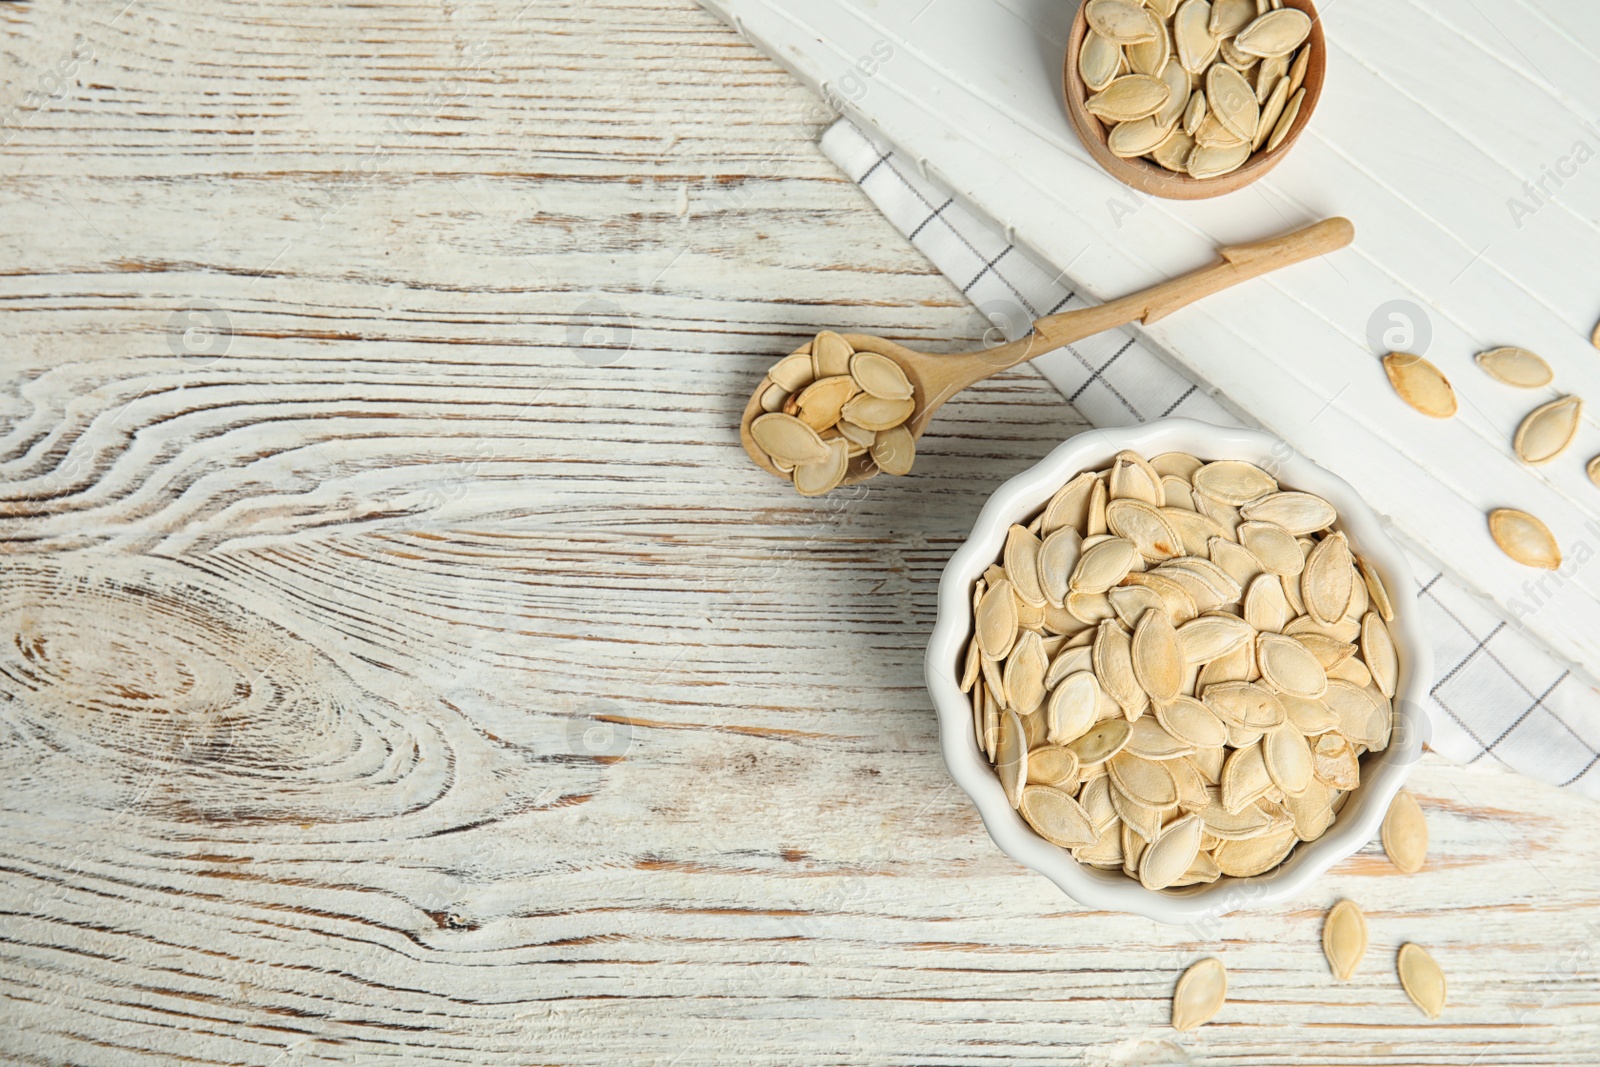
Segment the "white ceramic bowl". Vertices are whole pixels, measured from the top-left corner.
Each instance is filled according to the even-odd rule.
[[[1009,856],[1049,878],[1072,899],[1091,907],[1139,914],[1167,924],[1195,923],[1252,905],[1273,904],[1295,896],[1338,861],[1356,852],[1377,833],[1387,808],[1421,753],[1427,730],[1425,703],[1432,673],[1431,650],[1420,623],[1413,575],[1380,519],[1348,483],[1306,459],[1281,440],[1257,431],[1219,427],[1189,419],[1169,418],[1134,427],[1088,431],[1065,442],[1038,463],[999,487],[982,511],[967,542],[948,562],[939,587],[937,621],[927,650],[926,679],[939,719],[942,751],[951,774],[976,805],[992,838]],[[996,774],[974,740],[970,700],[959,689],[959,677],[972,627],[971,594],[976,579],[1000,556],[1009,526],[1037,512],[1061,485],[1080,471],[1106,469],[1115,453],[1125,449],[1150,457],[1166,451],[1184,451],[1208,460],[1240,458],[1272,471],[1283,486],[1319,494],[1335,506],[1354,550],[1377,569],[1392,599],[1396,619],[1389,625],[1401,658],[1390,747],[1362,758],[1362,785],[1351,794],[1333,826],[1318,841],[1298,844],[1289,859],[1270,873],[1252,878],[1222,878],[1213,883],[1162,891],[1148,890],[1122,873],[1080,866],[1068,852],[1037,836],[1008,802]]]

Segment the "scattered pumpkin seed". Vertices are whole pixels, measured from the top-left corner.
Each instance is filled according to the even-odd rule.
[[[1401,945],[1397,958],[1397,969],[1403,989],[1414,1003],[1431,1018],[1437,1018],[1443,1011],[1446,999],[1446,979],[1438,964],[1426,950],[1412,942]]]
[[[1530,514],[1516,509],[1501,508],[1491,512],[1488,519],[1491,535],[1503,552],[1515,561],[1527,566],[1552,570],[1558,569],[1562,562],[1562,554],[1555,537],[1543,522]]]
[[[1178,1031],[1191,1031],[1214,1018],[1225,1002],[1227,989],[1227,975],[1223,964],[1215,958],[1208,958],[1191,966],[1178,981],[1173,998],[1171,1024]],[[1185,0],[1192,4],[1198,0]]]
[[[1456,413],[1458,406],[1454,392],[1445,376],[1429,361],[1410,353],[1392,352],[1384,357],[1384,368],[1397,394],[1408,404],[1421,413],[1436,418],[1449,418]]]
[[[1398,868],[1407,873],[1417,873],[1425,863],[1428,843],[1428,834],[1425,816],[1413,795],[1402,789],[1391,803],[1382,825],[1381,838],[1385,851]]]
[[[1368,949],[1368,930],[1364,914],[1352,901],[1342,900],[1331,909],[1325,919],[1322,938],[1324,952],[1334,976],[1341,981],[1350,980]]]

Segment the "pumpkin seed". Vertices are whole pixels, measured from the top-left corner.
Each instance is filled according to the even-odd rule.
[[[1381,838],[1385,851],[1395,865],[1406,873],[1417,873],[1425,863],[1428,844],[1428,831],[1425,817],[1414,796],[1402,789],[1394,798],[1382,823]]]
[[[1215,0],[1209,17],[1208,32],[1218,40],[1233,36],[1253,21],[1256,16],[1254,0]]]
[[[1336,521],[1337,513],[1330,502],[1314,494],[1296,491],[1289,491],[1272,494],[1241,506],[1239,512],[1245,520],[1271,523],[1298,537],[1328,528]]]
[[[1091,472],[1086,472],[1075,477],[1055,493],[1044,510],[1041,531],[1046,537],[1061,529],[1071,528],[1081,535],[1086,534],[1093,487],[1099,484],[1098,478]]]
[[[1122,538],[1111,538],[1084,549],[1068,583],[1073,591],[1084,593],[1103,593],[1127,576],[1138,556],[1138,549],[1132,541]]]
[[[1122,751],[1131,737],[1132,726],[1126,719],[1108,719],[1097,724],[1080,737],[1068,744],[1077,753],[1081,765],[1099,764],[1112,758]]]
[[[1288,69],[1288,59],[1284,55],[1262,59],[1255,76],[1255,93],[1258,104],[1262,105],[1262,119],[1258,126],[1257,137],[1265,140],[1263,130],[1270,132],[1273,123],[1265,117],[1267,113],[1267,102],[1274,94],[1279,84],[1285,85],[1281,95],[1283,103],[1287,101],[1288,93],[1286,76]]]
[[[1561,566],[1562,554],[1554,536],[1544,523],[1530,514],[1514,509],[1501,508],[1489,514],[1489,526],[1492,537],[1505,554],[1514,560],[1527,566],[1555,570]]]
[[[1221,873],[1233,877],[1253,877],[1267,872],[1278,866],[1288,855],[1298,841],[1298,837],[1292,827],[1245,840],[1227,840],[1212,853]]]
[[[1359,907],[1349,900],[1342,900],[1329,911],[1324,923],[1322,938],[1324,952],[1334,976],[1341,981],[1349,980],[1357,969],[1368,948],[1368,932],[1366,920]]]
[[[796,396],[796,416],[819,434],[838,423],[844,403],[859,392],[859,388],[849,374],[815,380]]]
[[[1253,151],[1259,151],[1275,131],[1285,111],[1289,97],[1289,86],[1285,79],[1280,76],[1261,105],[1261,111],[1256,130],[1251,142]],[[1263,60],[1263,65],[1282,61]]]
[[[1401,945],[1397,958],[1397,969],[1402,986],[1410,999],[1430,1018],[1436,1018],[1442,1013],[1446,1000],[1446,979],[1437,963],[1426,950],[1412,942]]]
[[[1313,776],[1308,783],[1306,790],[1298,796],[1286,796],[1283,802],[1285,808],[1290,814],[1297,837],[1302,841],[1318,840],[1335,821],[1335,813],[1332,808],[1334,790]]]
[[[1117,78],[1103,90],[1089,97],[1085,102],[1085,109],[1100,119],[1113,122],[1129,122],[1152,115],[1168,102],[1171,92],[1161,79],[1150,75],[1131,74]],[[1117,2],[1117,0],[1092,0],[1092,2]]]
[[[1369,612],[1363,617],[1361,635],[1361,659],[1371,674],[1373,681],[1385,697],[1393,698],[1396,692],[1398,669],[1398,655],[1393,639],[1379,614],[1375,612]]]
[[[1292,8],[1282,8],[1258,17],[1237,34],[1234,40],[1236,47],[1249,54],[1265,57],[1288,54],[1305,42],[1311,31],[1311,18],[1303,12]]]
[[[1203,825],[1195,815],[1189,815],[1179,819],[1164,829],[1142,856],[1139,866],[1139,880],[1146,889],[1157,890],[1168,888],[1188,870],[1198,854]]]
[[[1219,47],[1217,39],[1209,33],[1209,22],[1211,15],[1211,5],[1205,0],[1183,0],[1174,14],[1173,29],[1174,45],[1181,64],[1186,71],[1192,74],[1202,74],[1215,58]]]
[[[1447,379],[1433,364],[1419,356],[1408,353],[1390,352],[1383,360],[1384,368],[1393,387],[1402,400],[1423,414],[1436,418],[1449,418],[1456,413],[1458,406],[1454,392]]]
[[[826,462],[830,459],[830,450],[815,429],[794,416],[779,412],[764,414],[751,422],[751,433],[757,445],[773,457],[786,460],[796,465]]]
[[[913,389],[903,370],[893,359],[876,352],[861,351],[853,354],[850,361],[850,375],[862,391],[884,400],[899,401],[912,398]]]
[[[1195,489],[1227,504],[1239,506],[1279,490],[1276,480],[1261,468],[1243,461],[1225,460],[1206,464],[1196,471],[1192,480]]]
[[[1008,800],[1012,807],[1016,808],[1020,805],[1022,792],[1027,780],[1027,761],[1028,753],[1023,723],[1015,710],[1007,710],[1001,718],[999,736],[995,757],[995,766]]]
[[[1310,618],[1324,625],[1332,625],[1344,618],[1354,592],[1354,570],[1347,540],[1343,534],[1336,532],[1320,541],[1307,559],[1301,579],[1301,594]]]
[[[1121,46],[1091,29],[1086,34],[1079,54],[1079,74],[1090,91],[1098,92],[1106,88],[1116,77],[1124,59]]]
[[[995,660],[1003,659],[1011,650],[1017,634],[1017,604],[1009,580],[1001,580],[984,594],[977,613],[977,636],[984,653],[988,657]]]
[[[1289,101],[1266,143],[1265,147],[1268,152],[1276,151],[1294,127],[1304,100],[1305,90],[1300,89],[1293,92]]]
[[[1294,59],[1290,65],[1288,74],[1289,92],[1292,96],[1302,88],[1308,67],[1310,58],[1310,47],[1304,47],[1297,52]]]
[[[1194,147],[1193,138],[1181,128],[1174,128],[1166,139],[1152,151],[1151,158],[1167,170],[1177,173],[1185,173],[1188,158]]]
[[[1237,649],[1254,637],[1254,630],[1243,620],[1232,616],[1206,615],[1186,623],[1176,631],[1187,663],[1208,663]]]
[[[1205,705],[1192,697],[1178,696],[1169,702],[1156,704],[1154,713],[1156,721],[1172,736],[1197,748],[1221,747],[1226,741],[1226,728],[1220,719]]]
[[[853,350],[847,341],[840,335],[832,331],[822,331],[816,335],[811,345],[813,378],[819,379],[849,374],[850,362]]]
[[[1220,123],[1238,138],[1248,142],[1254,138],[1259,118],[1259,107],[1252,87],[1237,70],[1225,64],[1215,64],[1207,72],[1205,89],[1210,110]],[[1229,503],[1235,504],[1244,502],[1218,497]],[[1208,492],[1204,485],[1199,487]]]
[[[1195,511],[1174,507],[1161,508],[1162,515],[1182,539],[1185,554],[1202,555],[1209,551],[1208,547],[1213,537],[1222,537],[1222,528],[1215,521]],[[1168,489],[1168,499],[1172,498],[1173,492]]]
[[[1274,784],[1267,767],[1262,744],[1258,742],[1238,748],[1227,758],[1222,771],[1220,787],[1223,807],[1230,812],[1237,812],[1261,798]]]
[[[1101,694],[1100,687],[1092,671],[1083,670],[1069,675],[1051,693],[1047,707],[1047,737],[1051,744],[1066,745],[1084,736],[1095,725]]]
[[[1029,714],[1043,704],[1045,696],[1044,676],[1048,666],[1040,635],[1032,631],[1025,631],[1019,637],[1006,661],[1003,678],[1003,684],[1008,706],[1022,714]]]
[[[1211,1021],[1222,1008],[1222,1001],[1227,1000],[1227,970],[1220,961],[1213,958],[1201,961],[1185,971],[1173,993],[1173,1030],[1193,1030]],[[1187,4],[1198,0],[1186,0]]]
[[[813,361],[808,349],[785,357],[772,367],[767,376],[774,383],[788,393],[798,392],[815,380]]]
[[[903,424],[886,430],[878,431],[869,449],[872,460],[883,473],[898,476],[908,474],[913,466],[915,455],[915,439]],[[846,424],[841,422],[841,429]]]
[[[1138,624],[1131,642],[1130,652],[1133,672],[1138,683],[1156,703],[1169,702],[1177,696],[1183,681],[1185,660],[1176,630],[1166,614],[1159,610],[1147,610]]]
[[[1251,154],[1249,141],[1243,141],[1234,146],[1222,147],[1210,147],[1198,145],[1191,153],[1186,165],[1190,176],[1199,179],[1217,177],[1231,172],[1241,167]]]
[[[1181,536],[1164,517],[1162,510],[1141,500],[1131,499],[1113,499],[1107,505],[1107,523],[1111,532],[1134,543],[1141,556],[1148,560],[1165,560],[1183,555],[1183,544]]]
[[[762,393],[761,404],[763,411],[771,413],[780,411],[791,394],[780,385],[775,383],[768,386],[766,390]]]
[[[1157,20],[1155,36],[1147,40],[1127,45],[1125,52],[1131,70],[1136,73],[1150,75],[1159,77],[1171,54],[1171,43],[1165,24]]]
[[[1586,468],[1586,472],[1591,481],[1598,486],[1600,486],[1600,455],[1598,455],[1590,460]]]
[[[1203,90],[1197,89],[1192,92],[1187,103],[1183,117],[1183,130],[1192,137],[1202,125],[1208,116],[1208,105]]]
[[[1169,100],[1152,117],[1156,124],[1173,131],[1185,112],[1191,91],[1190,76],[1176,59],[1168,59],[1158,75],[1170,91]],[[1159,483],[1159,478],[1150,468],[1147,473]],[[1161,507],[1163,502],[1158,499],[1152,502]]]
[[[1129,0],[1090,0],[1085,9],[1086,20],[1097,34],[1120,45],[1135,44],[1150,40],[1157,35],[1159,27],[1155,18],[1149,10]]]
[[[1047,603],[1063,606],[1070,590],[1070,580],[1081,554],[1082,538],[1073,526],[1065,526],[1046,536],[1038,551],[1036,567],[1039,587]]]
[[[1257,656],[1263,678],[1276,689],[1287,694],[1313,699],[1321,698],[1326,691],[1328,682],[1327,674],[1310,650],[1297,640],[1274,633],[1261,633],[1257,639]]]
[[[1303,794],[1313,777],[1311,750],[1303,734],[1288,722],[1266,732],[1262,744],[1263,761],[1271,779],[1287,796],[1294,797]]]
[[[1060,847],[1071,848],[1095,844],[1097,837],[1082,806],[1065,791],[1044,785],[1027,785],[1022,789],[1018,808],[1022,816],[1034,830],[1047,840]]]
[[[1068,748],[1052,745],[1045,745],[1030,750],[1028,757],[1028,784],[1045,785],[1060,789],[1070,795],[1078,789],[1079,762],[1076,753]]]
[[[1172,127],[1158,125],[1155,115],[1135,120],[1118,123],[1111,131],[1107,139],[1107,147],[1115,155],[1122,158],[1135,158],[1151,152],[1167,139],[1172,133]]]
[[[1285,596],[1281,579],[1272,574],[1261,574],[1250,586],[1244,601],[1244,617],[1247,623],[1259,632],[1277,634],[1296,616]]]
[[[1018,598],[1030,606],[1042,606],[1046,598],[1040,586],[1038,564],[1041,547],[1040,542],[1021,525],[1013,524],[1009,530],[1003,553],[1004,568]]]
[[[1582,400],[1576,397],[1566,396],[1542,405],[1529,414],[1519,426],[1514,439],[1514,447],[1520,458],[1530,464],[1546,463],[1562,453],[1572,441],[1576,433],[1582,410]]]
[[[863,428],[878,431],[887,430],[898,426],[911,416],[915,407],[915,399],[888,400],[863,392],[857,394],[843,406],[842,417]]]
[[[794,469],[793,478],[795,489],[802,496],[817,496],[829,492],[841,483],[848,469],[848,443],[841,437],[824,442],[828,452],[826,459],[813,463],[797,463]],[[770,418],[774,416],[766,415],[761,418]]]
[[[1521,388],[1537,388],[1550,384],[1554,376],[1549,364],[1535,353],[1519,347],[1501,347],[1478,354],[1474,360],[1487,374],[1499,382]]]
[[[1148,807],[1163,808],[1177,804],[1177,785],[1162,762],[1147,759],[1133,754],[1125,749],[1109,759],[1108,766],[1113,783],[1131,798]],[[1133,731],[1130,726],[1130,744]]]

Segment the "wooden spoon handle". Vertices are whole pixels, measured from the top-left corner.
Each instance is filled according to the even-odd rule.
[[[1355,230],[1348,219],[1334,216],[1297,231],[1257,243],[1221,248],[1219,262],[1097,307],[1053,315],[1035,323],[1034,330],[1053,346],[1064,345],[1110,328],[1137,321],[1149,324],[1195,301],[1252,278],[1343,247],[1352,242]]]
[[[993,369],[1013,366],[1086,337],[1136,321],[1151,323],[1201,298],[1276,269],[1347,246],[1354,238],[1353,224],[1344,217],[1333,217],[1296,231],[1261,242],[1222,248],[1218,262],[1127,296],[1096,306],[1061,313],[1035,321],[1033,334],[984,354],[984,362]]]

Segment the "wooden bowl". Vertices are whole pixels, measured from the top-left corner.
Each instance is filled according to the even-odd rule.
[[[1313,19],[1308,40],[1311,52],[1303,87],[1306,95],[1294,124],[1276,150],[1256,152],[1241,168],[1216,178],[1198,179],[1169,171],[1144,158],[1118,158],[1108,147],[1109,128],[1083,106],[1090,93],[1079,72],[1077,59],[1088,25],[1083,3],[1079,6],[1069,38],[1063,76],[1065,104],[1069,118],[1090,155],[1103,169],[1124,183],[1143,192],[1168,199],[1191,200],[1214,197],[1241,189],[1265,175],[1291,150],[1308,123],[1320,99],[1326,70],[1326,47],[1320,19],[1311,0],[1284,0],[1284,5],[1303,11]]]

